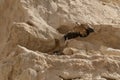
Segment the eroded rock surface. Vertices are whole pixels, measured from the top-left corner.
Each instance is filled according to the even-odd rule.
[[[120,80],[120,41],[120,5],[119,0],[94,0],[96,1],[90,0],[0,0],[0,80]],[[54,55],[48,54],[57,47],[56,40],[60,40],[63,35],[71,30],[75,26],[75,22],[83,23],[87,23],[91,24],[94,28],[95,32],[90,34],[88,37],[84,38],[79,37],[75,39],[67,40],[63,49],[64,55]]]

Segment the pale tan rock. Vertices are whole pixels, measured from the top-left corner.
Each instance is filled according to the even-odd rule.
[[[120,13],[120,0],[0,0],[0,80],[120,80],[120,41]],[[68,40],[66,44],[63,39],[63,35],[68,32],[75,26],[75,22],[92,24],[95,30],[96,31],[85,38],[79,38]],[[49,52],[59,48],[63,49],[64,55],[52,55],[48,54]],[[54,42],[58,39],[59,45]]]
[[[36,80],[37,78],[37,72],[36,71],[31,69],[26,69],[28,70],[23,71],[17,80],[27,80],[25,79],[30,80]]]
[[[64,54],[67,55],[72,55],[73,54],[73,50],[70,48],[65,48],[63,51]]]

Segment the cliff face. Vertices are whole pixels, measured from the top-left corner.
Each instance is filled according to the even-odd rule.
[[[120,0],[94,0],[96,1],[90,0],[0,0],[0,80],[120,80],[120,45],[119,47],[120,41],[120,13]],[[63,49],[64,55],[51,55],[48,53],[56,47],[55,39],[60,39],[63,34],[67,32],[74,27],[75,22],[83,23],[87,23],[91,24],[94,28],[95,32],[91,34],[85,38],[80,38],[72,39],[67,41],[67,46]]]

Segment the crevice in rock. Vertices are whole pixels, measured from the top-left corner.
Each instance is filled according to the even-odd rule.
[[[70,80],[81,79],[81,77],[69,78],[65,78],[61,76],[58,77],[64,80]]]
[[[25,23],[31,26],[35,26],[35,24],[29,21],[28,21]]]

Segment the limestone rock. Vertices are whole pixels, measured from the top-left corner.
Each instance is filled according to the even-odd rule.
[[[120,40],[120,12],[120,0],[0,0],[0,80],[120,80]],[[84,23],[90,23],[95,30],[96,31],[85,38],[81,38],[79,37],[75,39],[68,40],[65,42],[60,40],[63,39],[63,35],[71,30],[75,26],[74,22]],[[62,55],[48,54],[60,45],[64,45],[62,48]],[[57,39],[59,45],[55,43]]]

